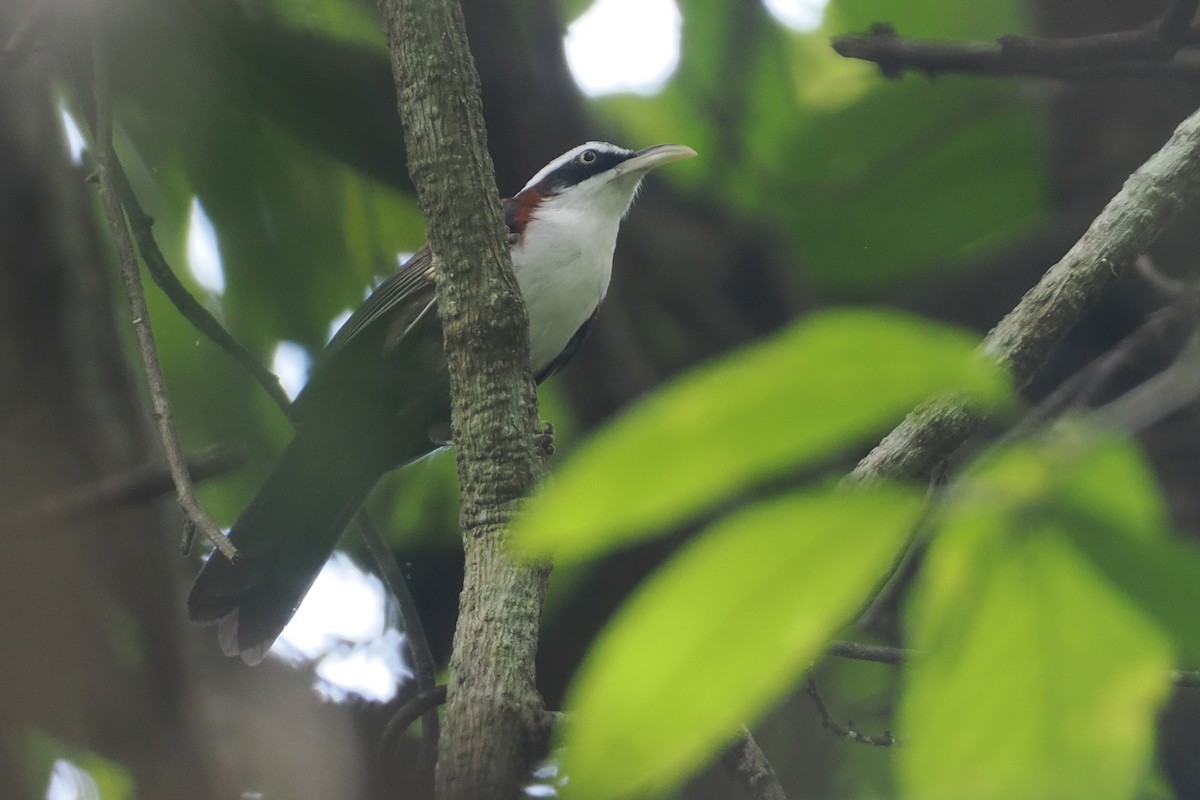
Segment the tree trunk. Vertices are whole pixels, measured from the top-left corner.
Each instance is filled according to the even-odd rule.
[[[409,167],[428,226],[451,379],[453,427],[463,499],[460,516],[465,552],[465,573],[437,771],[437,795],[445,800],[518,797],[544,733],[542,704],[535,687],[534,661],[548,568],[514,563],[504,549],[508,520],[541,473],[542,461],[534,440],[538,425],[536,394],[530,373],[527,317],[512,272],[485,133],[477,73],[469,52],[459,0],[381,0],[404,124]]]

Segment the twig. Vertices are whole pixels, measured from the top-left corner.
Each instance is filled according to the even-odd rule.
[[[144,211],[116,155],[112,153],[109,165],[118,196],[124,208],[140,254],[154,280],[181,315],[202,334],[227,353],[254,378],[280,410],[291,420],[291,402],[276,376],[226,330],[216,318],[196,300],[179,279],[163,254],[153,233],[153,220]],[[398,603],[411,653],[418,690],[424,692],[434,688],[436,668],[420,618],[405,579],[378,528],[364,509],[356,517],[362,539]],[[434,743],[437,735],[437,715],[425,724]]]
[[[1013,35],[1000,36],[995,42],[950,42],[913,39],[898,36],[890,25],[876,24],[868,33],[837,36],[831,45],[841,56],[875,62],[885,77],[897,78],[907,70],[919,71],[931,76],[946,72],[962,72],[1000,76],[1034,76],[1069,79],[1126,77],[1139,78],[1167,78],[1191,81],[1200,80],[1200,59],[1178,52],[1190,43],[1195,31],[1189,26],[1198,6],[1197,0],[1175,0],[1158,19],[1140,28],[1080,37],[1048,38]]]
[[[1135,270],[1142,279],[1156,291],[1168,298],[1175,299],[1190,291],[1194,291],[1190,284],[1166,274],[1159,270],[1152,258],[1146,254],[1142,254],[1134,262]]]
[[[213,315],[197,301],[182,283],[170,266],[158,245],[152,230],[153,220],[144,212],[118,159],[113,155],[110,161],[110,171],[117,191],[135,238],[138,250],[152,278],[184,318],[202,334],[206,336],[251,374],[280,409],[288,414],[290,402],[277,377],[227,331]]]
[[[744,727],[740,727],[736,741],[727,748],[721,757],[722,764],[744,787],[748,796],[756,800],[787,800],[786,794],[770,761],[749,730]],[[543,713],[545,717],[544,726],[547,730],[552,730],[563,724],[569,718],[565,712],[548,710]]]
[[[864,733],[854,728],[852,721],[842,725],[834,719],[820,694],[813,678],[809,676],[806,680],[805,691],[812,699],[821,717],[823,727],[833,732],[836,736],[867,745],[879,747],[889,747],[898,746],[899,742],[894,738],[890,732],[885,730],[882,736],[878,736]]]
[[[378,527],[364,508],[356,517],[361,540],[376,563],[385,582],[396,599],[405,629],[405,640],[411,660],[417,689],[422,696],[436,690],[436,664],[416,604],[404,575]],[[422,715],[422,740],[418,760],[418,772],[423,778],[431,778],[436,764],[437,743],[439,736],[439,719],[435,704]]]
[[[856,622],[856,627],[864,632],[882,635],[894,616],[897,602],[916,574],[930,534],[929,522],[936,508],[937,495],[946,482],[944,463],[943,467],[935,470],[926,493],[926,501],[918,519],[912,527],[912,531],[904,548],[894,561],[891,568],[878,585]]]
[[[142,502],[174,491],[173,478],[168,468],[156,463],[146,465],[46,496],[4,512],[0,512],[0,525],[7,527],[23,526],[32,523],[46,524],[109,508]],[[245,463],[245,454],[240,449],[217,445],[184,459],[193,482],[198,482],[233,471]]]
[[[391,755],[391,742],[406,730],[418,719],[432,712],[436,714],[436,709],[446,702],[448,688],[444,685],[436,685],[433,689],[420,693],[405,703],[396,711],[380,736],[377,754],[381,764],[389,763]]]
[[[858,660],[893,665],[901,665],[912,655],[912,651],[900,648],[845,641],[832,641],[825,651],[828,655],[851,660]]]
[[[902,666],[916,655],[916,650],[843,641],[833,641],[826,649],[827,655],[850,660],[858,660],[897,666]],[[1175,688],[1190,689],[1200,689],[1200,671],[1171,670],[1170,678]]]
[[[895,79],[908,71],[916,71],[931,77],[946,73],[964,73],[997,77],[1028,77],[1069,80],[1136,79],[1194,82],[1200,79],[1200,60],[1190,53],[1180,53],[1170,60],[1101,61],[1095,64],[1056,63],[1028,58],[1026,53],[1012,47],[1012,39],[1004,38],[995,42],[953,42],[916,39],[898,36],[889,26],[877,25],[868,33],[843,35],[834,39],[833,48],[840,56],[877,63],[884,77]]]
[[[94,93],[96,108],[97,175],[103,203],[120,261],[124,282],[160,436],[175,486],[177,499],[187,521],[184,545],[185,552],[189,549],[192,530],[198,529],[231,561],[236,562],[238,557],[236,548],[208,516],[199,503],[185,461],[174,423],[155,343],[141,279],[139,264],[112,177],[111,165],[115,160],[112,138],[111,108],[107,90],[107,77],[97,44],[94,48]]]
[[[769,760],[748,729],[741,728],[737,741],[726,750],[721,759],[723,765],[741,784],[749,797],[755,800],[787,800],[787,797]]]
[[[1200,331],[1196,330],[1172,363],[1166,369],[1096,410],[1094,415],[1102,421],[1130,432],[1141,431],[1187,405],[1200,396]]]
[[[154,280],[181,315],[244,368],[291,421],[292,404],[276,376],[230,334],[213,315],[198,302],[180,281],[159,247],[153,232],[153,220],[144,211],[115,153],[109,148],[107,170],[129,221],[140,254]],[[430,692],[436,684],[436,665],[418,612],[405,578],[381,533],[366,510],[362,508],[356,516],[361,538],[398,604],[414,669],[414,676],[419,692]],[[423,764],[434,757],[438,732],[438,716],[433,712],[423,723]]]
[[[1106,384],[1126,365],[1137,363],[1169,336],[1188,327],[1194,327],[1200,319],[1200,290],[1190,289],[1177,297],[1174,301],[1153,313],[1141,326],[1062,383],[1005,435],[1004,439],[1015,439],[1061,415],[1069,409],[1087,405]]]
[[[1180,124],[1169,141],[1132,175],[1069,252],[1043,275],[1042,279],[986,337],[981,350],[1009,370],[1017,387],[1024,387],[1044,361],[1047,353],[1094,303],[1106,285],[1150,245],[1179,208],[1181,198],[1193,196],[1200,187],[1200,112],[1194,113]],[[982,420],[982,414],[959,400],[942,398],[916,409],[856,466],[848,478],[849,482],[863,482],[885,477],[925,480],[935,465],[961,445]]]

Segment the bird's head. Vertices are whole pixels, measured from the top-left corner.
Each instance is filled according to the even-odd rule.
[[[597,226],[614,228],[630,207],[642,180],[649,171],[662,164],[697,155],[694,150],[684,145],[662,144],[635,151],[604,142],[588,142],[570,150],[543,167],[512,200],[516,219],[510,220],[519,232],[530,219],[557,216],[572,218],[579,216],[593,221]]]

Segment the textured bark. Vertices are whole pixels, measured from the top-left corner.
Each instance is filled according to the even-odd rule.
[[[527,317],[513,277],[483,121],[478,78],[468,48],[458,0],[381,0],[404,124],[409,167],[428,226],[435,263],[453,398],[453,431],[463,498],[461,516],[466,565],[437,773],[438,796],[445,798],[516,797],[528,771],[541,732],[542,706],[534,685],[534,664],[541,605],[549,569],[512,563],[503,551],[507,522],[520,499],[531,489],[542,467],[533,437],[538,425],[536,397],[529,369]]]
[[[982,346],[985,353],[1010,370],[1018,388],[1027,384],[1052,349],[1096,301],[1104,287],[1149,247],[1186,200],[1200,195],[1200,111],[1182,122],[1169,141],[1129,178],[1120,192],[1107,205],[1072,248],[989,333]],[[946,457],[968,437],[981,418],[977,413],[955,401],[933,403],[912,413],[857,465],[850,479],[863,480],[881,477],[925,479],[936,463]]]

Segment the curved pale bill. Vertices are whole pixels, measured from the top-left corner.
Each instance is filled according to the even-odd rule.
[[[646,171],[669,162],[696,156],[696,151],[686,145],[670,144],[662,144],[646,148],[639,151],[631,158],[618,164],[614,169],[617,175],[623,175],[631,172]]]

